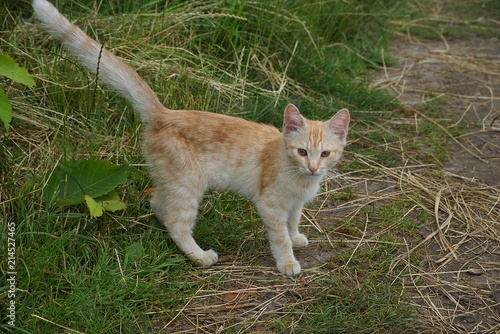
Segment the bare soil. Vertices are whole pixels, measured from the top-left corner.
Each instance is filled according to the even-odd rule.
[[[459,128],[466,133],[450,140],[451,150],[449,160],[445,163],[444,170],[475,180],[480,181],[490,186],[500,186],[500,98],[498,90],[500,89],[500,44],[497,38],[486,39],[476,38],[457,41],[443,42],[409,39],[402,39],[393,44],[392,54],[398,59],[400,65],[387,68],[384,74],[390,83],[389,88],[405,106],[415,107],[441,97],[443,116],[459,120],[451,126]]]

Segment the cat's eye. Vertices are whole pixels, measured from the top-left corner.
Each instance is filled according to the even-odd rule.
[[[324,151],[320,154],[322,155],[320,156],[324,158],[329,156],[330,155],[330,151]]]
[[[297,151],[300,156],[307,156],[307,150],[301,148],[300,147]]]

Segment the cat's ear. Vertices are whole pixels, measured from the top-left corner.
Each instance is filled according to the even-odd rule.
[[[284,133],[287,134],[294,132],[298,132],[304,128],[306,123],[305,119],[300,113],[296,106],[289,104],[286,108],[284,114]]]
[[[341,140],[345,140],[347,136],[349,123],[350,121],[350,117],[349,113],[347,109],[343,109],[339,111],[328,121],[328,127],[332,133],[336,136],[338,136]]]

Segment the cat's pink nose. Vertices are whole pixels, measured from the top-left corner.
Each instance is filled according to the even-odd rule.
[[[309,171],[310,170],[312,176],[318,169],[317,167],[308,166]]]

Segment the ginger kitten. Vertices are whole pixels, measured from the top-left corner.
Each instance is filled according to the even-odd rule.
[[[143,150],[157,189],[151,198],[151,206],[156,216],[165,226],[179,249],[196,264],[207,267],[216,263],[218,259],[216,252],[201,249],[192,236],[199,206],[205,191],[210,187],[239,193],[252,199],[267,230],[271,249],[279,272],[288,275],[299,275],[301,268],[299,262],[295,259],[292,247],[305,247],[308,243],[306,236],[300,233],[298,228],[304,204],[314,198],[327,171],[338,163],[346,143],[349,121],[349,112],[343,109],[326,122],[306,120],[294,105],[288,105],[284,111],[283,133],[273,127],[255,123],[239,118],[207,112],[187,110],[171,110],[164,107],[150,88],[136,72],[63,17],[52,4],[45,0],[33,0],[32,5],[37,17],[44,23],[46,30],[74,53],[91,72],[96,73],[98,65],[100,78],[133,104],[135,110],[145,124],[143,136]]]

